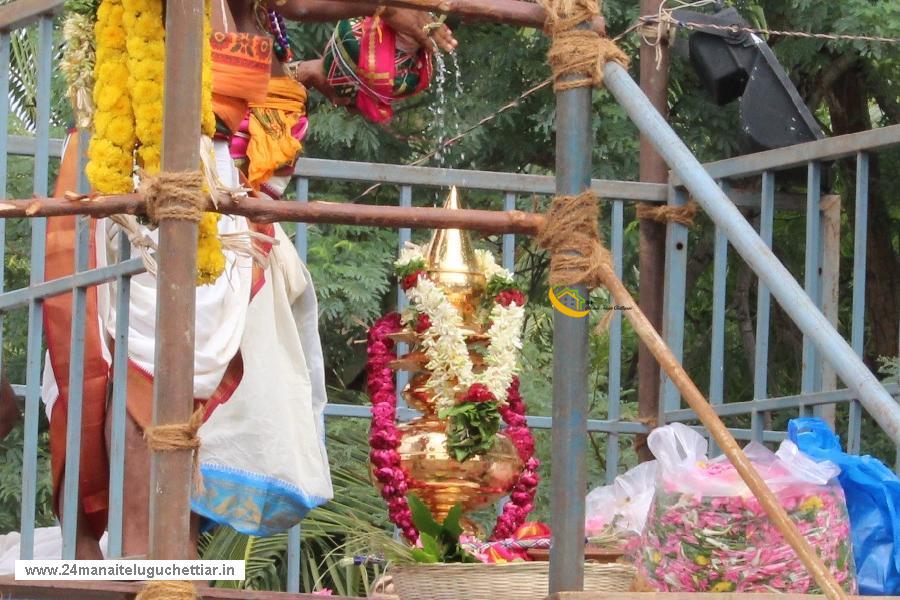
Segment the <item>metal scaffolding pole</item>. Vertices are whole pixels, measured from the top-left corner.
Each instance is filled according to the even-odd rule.
[[[847,342],[835,329],[789,272],[657,111],[625,69],[611,61],[604,66],[604,83],[642,133],[650,140],[692,196],[727,237],[730,243],[753,270],[797,326],[815,345],[817,349],[849,388],[857,394],[860,401],[896,445],[900,445],[900,406],[866,367]]]
[[[194,356],[195,292],[197,237],[197,225],[191,221],[164,219],[159,223],[159,246],[158,259],[155,369],[152,422],[154,426],[187,422],[193,411],[193,360],[183,360]],[[166,55],[162,155],[162,170],[166,172],[194,171],[199,168],[200,101],[204,6],[203,0],[168,0],[166,8]],[[151,559],[191,559],[194,553],[190,539],[190,497],[192,466],[192,450],[184,450],[151,453],[149,554]]]
[[[579,591],[583,589],[584,543],[584,521],[586,482],[586,457],[588,405],[587,396],[588,342],[588,319],[571,317],[554,310],[553,359],[553,396],[551,518],[551,526],[555,540],[550,553],[550,592]],[[556,93],[556,192],[561,195],[575,195],[589,188],[592,144],[591,123],[591,87],[581,87]],[[571,287],[586,300],[589,292],[583,285]]]

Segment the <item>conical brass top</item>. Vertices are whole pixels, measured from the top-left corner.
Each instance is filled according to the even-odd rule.
[[[441,229],[435,231],[427,248],[426,255],[429,271],[451,274],[451,273],[464,274],[477,272],[475,255],[468,232],[457,229]],[[444,205],[445,209],[455,210],[461,208],[457,190],[454,185]]]
[[[464,320],[468,321],[473,315],[483,293],[486,284],[484,276],[478,270],[474,249],[468,232],[457,229],[443,229],[435,231],[426,250],[427,269],[430,277],[443,288],[449,299],[461,312]],[[453,186],[443,208],[454,210],[462,208],[457,188]]]

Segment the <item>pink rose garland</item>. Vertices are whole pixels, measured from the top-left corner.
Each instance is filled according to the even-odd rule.
[[[508,390],[507,404],[499,407],[502,419],[507,425],[505,433],[514,444],[525,467],[511,488],[510,499],[504,506],[502,512],[497,518],[494,530],[490,538],[492,540],[502,540],[510,537],[522,525],[533,508],[533,503],[539,481],[538,469],[540,462],[534,456],[534,440],[525,418],[525,405],[520,393],[518,377],[514,377]]]
[[[381,495],[387,501],[390,520],[401,530],[408,541],[415,544],[419,538],[406,498],[409,488],[397,449],[401,440],[396,425],[396,392],[393,372],[387,365],[397,357],[395,344],[388,336],[403,329],[399,313],[389,313],[374,323],[368,334],[367,388],[372,404],[372,417],[370,433],[370,458],[375,478],[382,484]],[[507,426],[505,433],[511,439],[525,467],[510,489],[510,501],[505,504],[502,513],[498,517],[490,540],[508,539],[523,524],[531,511],[539,479],[537,471],[540,463],[534,456],[534,440],[525,420],[525,406],[519,391],[519,379],[514,377],[508,390],[507,404],[500,406],[501,417]],[[431,324],[419,319],[416,329],[420,332]]]
[[[412,516],[406,498],[408,487],[405,474],[401,467],[400,456],[397,449],[401,440],[395,423],[396,411],[396,397],[393,371],[387,365],[396,358],[395,344],[388,336],[401,330],[400,314],[390,313],[377,321],[369,331],[368,341],[367,386],[372,405],[372,416],[370,434],[370,457],[375,478],[382,484],[381,493],[388,505],[390,519],[398,527],[409,542],[415,544],[418,539],[418,533],[412,522]]]

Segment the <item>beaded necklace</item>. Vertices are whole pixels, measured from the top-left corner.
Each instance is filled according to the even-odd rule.
[[[281,63],[291,63],[294,59],[293,53],[287,33],[287,29],[285,21],[282,15],[275,10],[266,8],[266,5],[260,0],[253,0],[254,12],[257,22],[261,29],[268,31],[272,35],[273,41],[273,50],[276,57]]]
[[[283,63],[291,63],[294,59],[287,32],[285,21],[282,15],[274,10],[268,10],[268,28],[274,39],[273,49],[278,60]]]

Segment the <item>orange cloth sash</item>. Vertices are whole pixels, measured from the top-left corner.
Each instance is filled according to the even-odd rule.
[[[212,59],[211,66],[213,93],[212,99],[214,112],[230,131],[235,131],[246,114],[249,102],[264,102],[266,97],[270,78],[272,50],[271,40],[266,36],[235,32],[214,32],[210,38]]]
[[[79,476],[79,498],[91,531],[99,539],[107,525],[108,491],[108,460],[105,439],[105,419],[109,370],[101,350],[100,332],[97,319],[97,287],[89,287],[86,291],[87,302],[85,335],[81,457]],[[67,412],[69,393],[70,346],[72,321],[72,293],[49,297],[44,303],[44,318],[48,351],[59,391],[59,397],[53,406],[50,423],[50,443],[54,509],[58,516],[61,501],[60,491],[64,473],[67,430]],[[50,280],[72,275],[74,268],[74,250],[76,243],[76,216],[50,217],[47,223],[46,279]],[[78,158],[78,134],[71,133],[61,164],[53,196],[60,197],[77,186]],[[89,268],[97,267],[92,243],[89,258]],[[92,219],[90,227],[93,241],[94,223]]]
[[[281,167],[294,165],[302,150],[302,143],[298,140],[297,130],[305,127],[307,92],[305,87],[288,77],[272,77],[269,82],[267,95],[263,102],[249,101],[250,114],[249,119],[249,140],[247,148],[247,155],[249,164],[248,177],[250,186],[255,189],[268,180]]]

